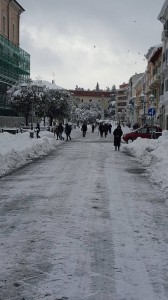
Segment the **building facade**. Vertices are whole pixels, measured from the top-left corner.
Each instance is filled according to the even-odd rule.
[[[118,120],[120,122],[127,122],[127,113],[128,97],[128,93],[129,83],[124,83],[118,87],[120,88],[116,90],[116,120]]]
[[[137,116],[138,111],[139,103],[137,103],[136,94],[136,88],[135,86],[136,84],[143,75],[145,73],[136,73],[129,79],[128,96],[127,114],[127,121],[130,126],[138,122],[138,114]]]
[[[14,114],[10,109],[7,102],[6,92],[8,88],[17,82],[22,82],[28,80],[30,76],[30,55],[25,51],[19,47],[20,37],[20,16],[24,11],[23,7],[15,0],[0,0],[0,116],[6,115],[6,116]]]
[[[111,92],[103,91],[102,90],[98,91],[92,90],[94,91],[86,90],[76,89],[74,90],[70,90],[71,95],[73,95],[73,101],[75,106],[79,108],[80,104],[90,102],[94,102],[99,103],[102,108],[103,111],[105,116],[107,112],[108,114],[109,104],[111,100]]]
[[[163,127],[162,117],[160,113],[160,106],[159,108],[160,102],[161,81],[162,60],[163,56],[162,55],[162,44],[154,46],[150,49],[146,55],[147,60],[148,62],[147,66],[146,79],[146,104],[148,109],[149,109],[151,105],[155,108],[156,113],[154,117],[154,123]],[[151,101],[150,96],[153,95],[153,103],[151,103]]]
[[[163,24],[163,29],[161,37],[162,41],[163,53],[162,65],[161,72],[161,78],[159,106],[160,114],[160,120],[162,128],[168,130],[168,0],[165,0],[165,1],[158,16],[158,20]]]

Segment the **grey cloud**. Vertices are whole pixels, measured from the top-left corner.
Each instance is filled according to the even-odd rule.
[[[106,66],[108,70],[106,75],[103,67],[102,82],[106,77],[108,82],[110,81],[109,76],[114,73],[118,72],[117,67],[119,56],[121,59],[121,67],[127,59],[131,67],[129,67],[130,72],[143,71],[144,65],[143,58],[149,47],[155,44],[161,43],[161,36],[162,26],[157,17],[164,1],[165,0],[117,0],[106,0],[102,1],[94,0],[35,0],[20,0],[19,3],[25,8],[25,12],[22,14],[21,19],[22,28],[31,28],[32,34],[34,30],[38,33],[36,39],[43,39],[42,32],[44,31],[44,39],[48,36],[51,40],[48,41],[48,48],[45,43],[44,49],[39,49],[45,54],[45,59],[49,61],[54,60],[60,71],[60,78],[69,78],[69,85],[74,85],[78,84],[79,74],[81,77],[81,60],[83,59],[89,70],[91,65],[98,70],[99,66]],[[34,41],[31,37],[30,33],[27,34],[25,40],[24,31],[21,34],[21,43],[26,51],[30,51],[33,65],[36,60],[35,58],[39,50],[35,48]],[[83,74],[83,78],[88,78],[88,84],[92,85],[93,78],[87,74]],[[40,62],[44,62],[39,58],[33,69],[41,69]],[[134,65],[134,59],[139,59],[139,67]],[[121,83],[126,73],[120,71]],[[52,41],[57,46],[51,51]],[[107,58],[102,56],[108,52]],[[87,68],[83,68],[83,72],[87,72]],[[97,49],[92,49],[95,44]],[[114,57],[118,60],[114,63]],[[111,67],[112,72],[108,73]],[[130,78],[125,78],[124,81],[128,80]],[[71,66],[68,71],[67,66]],[[128,49],[130,54],[128,58]],[[142,54],[138,56],[139,51]],[[45,70],[48,72],[49,67]],[[80,47],[76,46],[80,43]],[[131,56],[132,58],[132,66],[131,63]]]

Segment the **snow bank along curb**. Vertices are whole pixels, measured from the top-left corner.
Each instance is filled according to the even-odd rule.
[[[48,154],[58,146],[62,141],[55,139],[53,133],[47,131],[43,131],[39,133],[41,137],[40,139],[34,138],[30,138],[30,133],[28,132],[23,133],[19,133],[15,135],[5,132],[0,134],[0,176],[6,175],[15,170],[21,167],[37,158]],[[82,133],[77,129],[72,131],[72,139]]]
[[[124,148],[135,157],[136,157],[141,164],[147,168],[150,178],[156,183],[160,185],[162,190],[168,192],[168,158],[167,152],[168,146],[168,131],[164,131],[162,136],[155,140],[145,139],[143,139],[139,138],[132,143],[128,144],[129,145],[124,145]]]
[[[20,152],[18,148],[19,144],[15,145],[16,144],[13,145],[12,150],[7,151],[7,153],[2,154],[1,152],[0,154],[0,176],[7,174],[12,171],[30,162],[34,159],[44,155],[46,155],[55,148],[58,144],[56,140],[52,138],[44,137],[40,139],[30,139],[28,136],[26,141],[24,137],[22,142],[23,144],[20,150]],[[15,136],[11,138],[13,139],[18,137],[16,136]],[[23,133],[22,136],[24,135]]]

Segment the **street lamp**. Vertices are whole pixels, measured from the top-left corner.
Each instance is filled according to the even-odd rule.
[[[33,121],[34,107],[34,103],[36,99],[36,95],[37,89],[38,88],[37,84],[34,83],[30,86],[32,87],[33,97],[31,97],[32,101],[31,116],[31,130],[33,130]]]
[[[146,111],[146,97],[144,93],[142,92],[140,96],[139,97],[140,100],[143,106],[143,122],[145,125],[146,121],[145,123],[146,120],[145,116],[146,114],[145,109]]]
[[[154,109],[154,105],[155,99],[154,95],[151,93],[149,97],[151,105],[151,108],[154,112],[155,110]],[[151,139],[153,136],[153,132],[154,118],[154,114],[152,114],[151,117]]]
[[[134,121],[135,123],[139,123],[138,120],[138,119],[139,105],[137,104],[135,104],[135,116]]]
[[[128,105],[129,115],[128,120],[129,126],[131,126],[133,121],[133,111],[134,109],[132,104],[130,102]]]

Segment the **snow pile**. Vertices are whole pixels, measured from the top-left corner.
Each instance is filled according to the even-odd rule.
[[[168,131],[163,131],[162,136],[155,140],[145,139],[143,139],[139,138],[132,143],[124,146],[125,150],[126,149],[142,163],[147,169],[149,173],[152,180],[153,180],[160,185],[163,190],[168,190],[168,157],[167,153],[168,145]]]
[[[57,147],[62,141],[55,139],[53,133],[46,131],[41,131],[40,133],[41,139],[34,138],[30,138],[30,133],[28,132],[23,133],[19,133],[15,135],[5,132],[0,134],[0,176],[7,174],[12,171],[13,171],[30,162],[34,159],[42,156],[46,155]],[[73,130],[71,136],[73,137],[79,134],[79,128]]]

